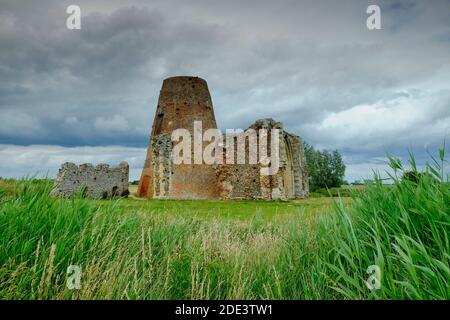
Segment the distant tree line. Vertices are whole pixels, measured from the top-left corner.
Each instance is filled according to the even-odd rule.
[[[305,143],[305,152],[309,177],[310,190],[313,191],[323,188],[327,188],[340,187],[344,182],[345,171],[346,167],[338,150],[331,151],[325,150],[315,150],[313,146]]]

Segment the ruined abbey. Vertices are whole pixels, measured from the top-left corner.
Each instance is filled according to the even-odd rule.
[[[236,160],[239,143],[222,145],[214,157],[218,162],[211,164],[199,161],[193,151],[191,156],[198,161],[191,163],[177,163],[172,159],[175,146],[172,135],[175,129],[183,128],[194,137],[196,133],[194,123],[201,122],[200,137],[210,129],[217,129],[213,106],[206,81],[200,78],[180,76],[165,79],[161,90],[147,150],[147,154],[138,189],[138,196],[143,197],[169,199],[294,199],[306,197],[309,192],[307,171],[302,139],[283,130],[282,124],[271,119],[258,120],[247,129],[257,133],[253,140],[243,135],[242,146],[246,152],[243,161]],[[257,159],[258,161],[249,161],[251,157],[248,151],[253,148],[262,149],[267,148],[272,160]],[[195,138],[192,142],[193,150],[196,146],[205,151],[209,143]],[[272,174],[264,173],[264,167],[273,166],[274,152],[277,152],[277,167]],[[275,136],[277,149],[272,147],[269,140]],[[230,155],[237,161],[228,162]],[[268,132],[267,137],[260,132]],[[238,140],[239,136],[231,138]]]
[[[129,176],[129,167],[128,163],[122,162],[117,166],[110,167],[108,164],[100,164],[94,167],[92,164],[85,164],[77,165],[73,163],[67,162],[62,165],[54,182],[53,188],[50,194],[55,197],[71,197],[78,193],[82,193],[83,196],[91,198],[104,199],[114,197],[123,197],[128,196]]]

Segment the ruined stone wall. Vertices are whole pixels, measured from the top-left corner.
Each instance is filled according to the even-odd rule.
[[[153,184],[154,190],[154,198],[165,198],[169,197],[170,193],[170,189],[172,180],[173,170],[173,166],[171,158],[172,144],[170,135],[166,134],[155,135],[151,140],[151,149],[152,153],[151,158],[151,165],[153,169],[153,176],[154,180]]]
[[[285,141],[290,147],[292,156],[293,176],[293,181],[294,187],[293,198],[306,198],[309,194],[309,184],[305,153],[303,140],[298,136],[290,134],[285,131]]]
[[[119,166],[111,167],[107,164],[100,164],[95,167],[91,164],[83,164],[79,166],[73,163],[68,162],[63,164],[59,171],[57,178],[55,179],[54,186],[51,192],[51,196],[59,196],[68,197],[72,196],[78,192],[83,192],[83,196],[94,198],[106,198],[127,196],[129,193],[128,189],[129,185],[129,165],[125,162],[121,162]]]
[[[309,193],[308,178],[306,167],[306,163],[302,139],[283,130],[282,124],[271,119],[261,119],[252,124],[249,128],[253,129],[258,133],[260,129],[264,129],[268,130],[268,139],[270,139],[271,129],[279,129],[279,169],[277,173],[272,175],[261,175],[260,171],[261,167],[259,163],[255,165],[247,164],[242,165],[232,164],[216,165],[215,168],[220,197],[226,199],[264,199],[268,200],[283,199],[298,199],[307,197]],[[246,163],[248,163],[248,155],[249,141],[246,141]],[[268,152],[271,156],[270,144],[268,142]],[[236,143],[235,145],[235,155],[236,153]]]
[[[260,165],[240,164],[223,164],[221,165],[215,165],[215,167],[220,198],[225,199],[264,199],[261,190]]]

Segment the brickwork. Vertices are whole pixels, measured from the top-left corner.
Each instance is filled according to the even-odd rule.
[[[138,189],[138,195],[142,197],[176,199],[294,199],[307,197],[309,192],[305,157],[302,139],[283,130],[282,124],[271,119],[263,119],[257,121],[248,128],[256,130],[265,129],[270,133],[272,129],[279,129],[279,150],[280,167],[277,173],[269,176],[261,174],[261,164],[226,164],[226,146],[223,147],[223,164],[208,165],[204,164],[174,164],[172,158],[172,151],[174,143],[170,140],[173,130],[180,128],[187,129],[193,137],[194,121],[202,121],[202,133],[208,128],[217,128],[213,107],[206,80],[194,77],[173,77],[164,80],[159,99],[149,141],[147,156]],[[202,142],[202,151],[207,143]],[[267,152],[271,153],[269,142]],[[250,143],[246,142],[246,152]],[[248,152],[245,161],[248,163]],[[192,151],[195,143],[192,142]]]
[[[191,165],[187,164],[171,165],[171,159],[167,158],[170,145],[154,143],[168,138],[161,138],[162,134],[170,138],[174,129],[185,128],[193,135],[193,127],[194,121],[202,121],[202,133],[209,128],[217,128],[212,102],[206,81],[197,77],[187,77],[181,76],[169,78],[164,80],[160,94],[147,153],[147,157],[141,177],[138,189],[138,195],[142,197],[186,199],[198,199],[219,198],[216,186],[216,177],[213,169],[210,165],[200,164]]]
[[[72,196],[78,192],[82,192],[86,197],[97,198],[123,197],[129,194],[128,188],[129,184],[129,167],[126,162],[122,162],[119,166],[111,167],[107,164],[100,164],[95,167],[91,164],[83,164],[79,166],[73,163],[68,162],[63,164],[59,171],[57,178],[55,179],[54,186],[51,192],[51,196],[59,196],[68,197]]]

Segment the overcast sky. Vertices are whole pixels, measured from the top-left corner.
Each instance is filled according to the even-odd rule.
[[[112,164],[125,160],[131,164],[131,180],[139,177],[160,88],[164,78],[177,75],[199,76],[208,81],[219,128],[246,128],[256,119],[271,117],[284,123],[285,129],[299,135],[317,148],[340,149],[347,164],[347,179],[352,180],[371,176],[371,169],[385,170],[384,160],[387,153],[405,157],[410,147],[423,165],[427,157],[426,150],[435,151],[450,134],[450,0],[414,1],[327,1],[219,0],[51,1],[0,0],[0,177],[17,177],[39,173],[53,176],[62,162],[108,162]],[[366,9],[369,4],[378,4],[381,8],[382,30],[368,30]],[[81,30],[68,30],[66,7],[74,3],[81,7]]]

